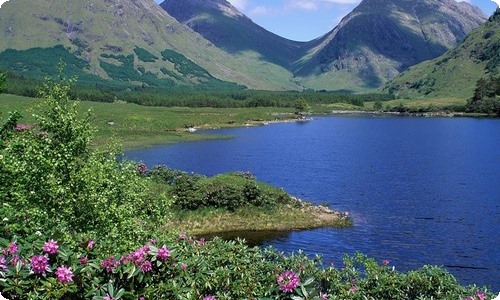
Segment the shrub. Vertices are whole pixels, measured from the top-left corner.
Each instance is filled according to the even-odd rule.
[[[485,289],[460,286],[450,274],[440,268],[427,266],[419,270],[400,274],[387,260],[379,263],[360,254],[351,257],[345,255],[343,268],[323,268],[318,257],[311,259],[301,252],[286,256],[271,248],[250,248],[238,241],[227,242],[216,238],[212,241],[196,240],[182,234],[175,238],[159,241],[153,239],[127,252],[104,253],[99,242],[79,237],[79,242],[68,244],[60,240],[55,241],[43,236],[29,236],[22,240],[10,240],[0,239],[0,283],[2,295],[8,299],[110,299],[173,299],[203,299],[210,296],[220,299],[404,299],[488,299],[492,294]]]
[[[44,231],[58,237],[70,240],[78,233],[115,237],[120,235],[124,242],[135,243],[138,237],[144,234],[144,220],[157,221],[163,218],[162,211],[169,205],[165,197],[148,195],[147,190],[148,181],[138,175],[135,163],[117,161],[118,150],[114,147],[99,149],[91,147],[93,132],[90,111],[81,119],[77,111],[78,102],[71,102],[68,97],[72,81],[64,80],[57,82],[49,79],[44,85],[40,95],[43,101],[37,110],[36,124],[20,124],[19,114],[12,113],[1,129],[0,192],[2,199],[0,215],[9,216],[9,220],[2,230],[5,237],[28,234],[38,231]]]
[[[4,73],[0,73],[0,94],[4,91],[6,84],[6,74]]]

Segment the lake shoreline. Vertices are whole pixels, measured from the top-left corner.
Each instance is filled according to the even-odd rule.
[[[347,228],[353,226],[353,221],[348,212],[341,212],[333,210],[325,206],[313,204],[294,197],[291,198],[298,204],[294,205],[287,204],[285,205],[279,205],[273,208],[253,207],[246,207],[233,211],[210,208],[191,211],[179,211],[175,213],[172,222],[166,226],[171,227],[180,228],[184,232],[197,236],[215,236],[219,234],[234,232],[287,232],[325,228]]]

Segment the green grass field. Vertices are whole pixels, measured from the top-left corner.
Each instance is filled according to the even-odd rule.
[[[190,132],[186,129],[191,127],[204,128],[210,128],[240,126],[247,124],[253,125],[266,121],[273,121],[292,117],[293,109],[272,108],[177,108],[151,107],[125,103],[110,103],[86,102],[82,101],[80,105],[82,112],[91,109],[93,114],[93,125],[97,130],[96,139],[99,144],[114,138],[123,144],[125,149],[144,147],[157,144],[164,144],[185,141],[219,138],[219,137]],[[37,109],[37,99],[4,94],[0,94],[0,113],[2,118],[6,117],[9,111],[17,110],[21,112],[23,116],[22,123],[33,123],[32,115]]]

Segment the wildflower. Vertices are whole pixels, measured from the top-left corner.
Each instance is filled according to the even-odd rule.
[[[38,274],[44,274],[48,269],[49,264],[48,263],[48,259],[46,256],[38,255],[37,256],[33,256],[31,259],[30,267],[33,273]]]
[[[279,289],[283,292],[292,292],[300,283],[299,277],[293,272],[289,270],[286,270],[279,275],[277,279],[277,282],[279,286]]]
[[[107,295],[103,297],[103,300],[114,300],[113,296],[112,298],[108,293]]]
[[[150,261],[144,261],[140,266],[141,273],[142,272],[144,273],[152,271],[152,265]]]
[[[141,266],[146,259],[149,250],[149,246],[147,245],[144,246],[133,252],[127,257],[124,258],[124,261],[133,263],[137,266]]]
[[[383,264],[384,266],[388,266],[390,262],[389,260],[383,260]]]
[[[11,260],[10,265],[13,266],[17,265],[18,261],[19,263],[20,261],[21,265],[24,265],[24,263],[20,258],[18,255],[14,255]]]
[[[7,255],[12,255],[18,252],[18,247],[16,243],[15,242],[11,242],[7,248],[2,251],[4,255],[9,256]]]
[[[158,249],[158,255],[157,255],[160,260],[165,261],[169,256],[170,258],[170,253],[166,246],[162,246],[162,247]]]
[[[59,247],[57,242],[51,239],[52,240],[50,240],[44,244],[43,249],[43,251],[49,254],[55,254],[59,251],[58,250]]]
[[[86,256],[84,256],[79,259],[79,263],[82,265],[86,265],[88,262],[88,257]]]
[[[202,299],[205,300],[218,300],[213,296],[206,296]]]
[[[181,265],[181,269],[185,271],[187,268],[187,264],[183,263]]]
[[[349,292],[356,293],[358,291],[358,287],[356,286],[352,286],[349,290]]]
[[[96,243],[92,240],[89,240],[87,244],[87,249],[89,249],[89,250],[94,248],[95,244]]]
[[[6,261],[6,259],[2,256],[0,256],[0,270],[5,271],[7,270]]]
[[[320,291],[319,296],[321,300],[327,300],[329,299],[329,295],[327,293],[323,293],[321,292]]]
[[[146,174],[148,172],[148,168],[147,167],[144,163],[140,163],[137,168],[139,174],[142,175]]]
[[[68,283],[73,281],[73,273],[71,270],[71,268],[69,268],[63,265],[63,266],[58,267],[55,273],[57,280],[62,283]]]
[[[485,296],[486,297],[484,293],[481,291],[477,291],[476,293],[476,297],[480,300],[485,300]]]
[[[115,268],[119,265],[119,263],[114,257],[110,257],[101,262],[101,267],[105,268],[107,272],[113,272]]]
[[[16,131],[21,132],[29,130],[33,127],[32,126],[24,124],[17,124],[15,128],[13,129]]]

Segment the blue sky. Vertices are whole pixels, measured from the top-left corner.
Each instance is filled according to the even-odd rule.
[[[299,41],[309,41],[318,37],[326,33],[335,27],[342,18],[361,2],[361,0],[227,0],[231,3],[256,23],[270,31],[287,38]],[[488,15],[492,14],[498,5],[492,0],[468,0],[468,2],[479,7]],[[160,3],[163,0],[155,0]],[[493,0],[499,3],[500,0]]]

